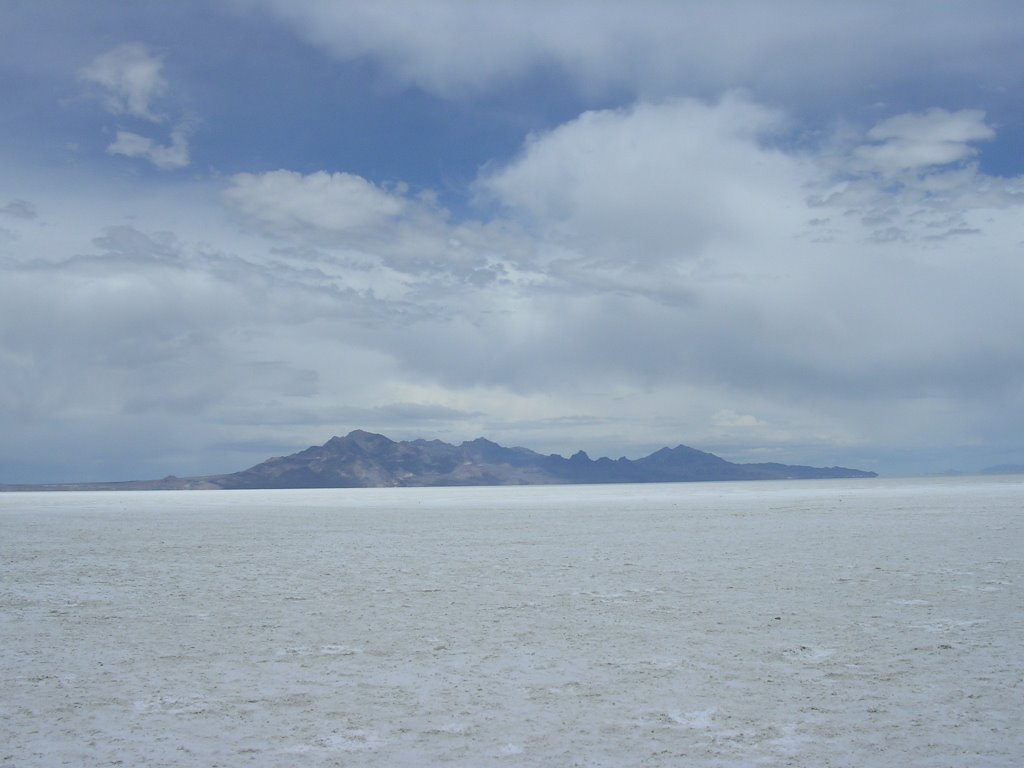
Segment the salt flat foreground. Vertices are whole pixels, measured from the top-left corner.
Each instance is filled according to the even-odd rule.
[[[524,488],[0,494],[0,766],[422,766],[1006,766],[1024,765],[1024,479],[992,478]]]

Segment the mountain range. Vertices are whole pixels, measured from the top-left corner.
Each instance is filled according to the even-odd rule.
[[[452,445],[438,440],[394,441],[382,435],[356,429],[343,437],[333,437],[323,445],[310,447],[292,455],[272,458],[243,471],[228,474],[186,478],[168,476],[161,480],[31,486],[6,486],[6,490],[69,490],[246,489],[377,487],[467,486],[602,483],[638,483],[742,480],[853,478],[875,477],[877,473],[840,467],[821,468],[770,463],[735,464],[712,454],[682,445],[661,449],[639,460],[599,458],[594,460],[581,450],[567,459],[556,454],[544,455],[522,447],[507,448],[483,438]]]

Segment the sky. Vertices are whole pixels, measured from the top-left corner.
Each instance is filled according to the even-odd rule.
[[[124,0],[0,0],[0,483],[141,479],[231,472],[363,428],[397,439],[491,440],[550,453],[636,458],[680,442],[733,460],[851,466],[893,475],[1024,462],[1024,12],[1017,0],[814,2],[803,0],[697,2],[218,0],[143,3]]]

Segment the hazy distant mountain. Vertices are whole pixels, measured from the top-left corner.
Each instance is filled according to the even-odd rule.
[[[993,475],[1012,474],[1024,474],[1024,465],[1018,464],[1001,464],[999,465],[991,466],[980,470],[979,474]]]
[[[661,449],[639,460],[601,458],[593,460],[582,450],[567,459],[558,455],[543,455],[525,448],[507,448],[483,438],[452,445],[436,440],[393,441],[382,435],[356,430],[343,437],[334,437],[321,446],[313,446],[295,454],[270,459],[239,473],[192,478],[167,477],[163,480],[42,486],[34,486],[39,489],[244,489],[427,486],[510,485],[593,483],[635,483],[727,480],[807,479],[875,477],[873,472],[838,467],[822,468],[776,464],[734,464],[714,455],[682,445]]]

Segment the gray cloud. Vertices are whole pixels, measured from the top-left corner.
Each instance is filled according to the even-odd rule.
[[[39,217],[34,205],[27,201],[18,199],[10,201],[0,208],[0,214],[11,218],[26,221],[33,220]]]
[[[367,3],[324,0],[296,3],[285,0],[250,0],[247,5],[269,10],[311,41],[344,61],[373,56],[393,78],[450,97],[487,90],[545,66],[556,66],[588,93],[625,90],[648,98],[683,92],[708,96],[740,85],[777,98],[788,93],[862,90],[865,82],[885,81],[896,71],[907,82],[931,77],[935,71],[968,73],[987,87],[1007,87],[1020,82],[1023,21],[1013,2],[946,2],[939,9],[931,2],[865,2],[840,6],[807,0],[789,0],[767,4],[755,0],[719,3],[646,1],[628,4],[605,2],[515,2],[507,0],[477,4],[448,0],[426,4],[408,0]]]

